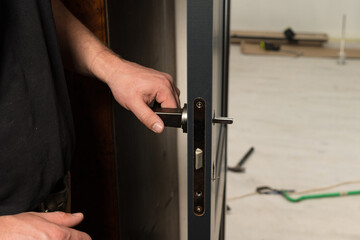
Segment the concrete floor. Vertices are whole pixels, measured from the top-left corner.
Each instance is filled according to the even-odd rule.
[[[265,56],[247,56],[240,53],[239,46],[232,45],[230,60],[230,96],[229,115],[236,120],[229,128],[229,166],[235,165],[251,146],[255,146],[255,152],[246,164],[246,174],[228,173],[227,198],[253,192],[257,186],[266,185],[277,188],[302,190],[330,185],[349,180],[360,180],[360,60],[348,60],[346,65],[338,66],[335,59],[273,57]],[[310,200],[298,203],[291,203],[276,195],[258,195],[227,202],[231,209],[227,216],[226,225],[226,240],[292,239],[340,240],[360,239],[360,196],[356,196],[317,200]],[[360,184],[341,187],[330,191],[347,190],[360,190]]]

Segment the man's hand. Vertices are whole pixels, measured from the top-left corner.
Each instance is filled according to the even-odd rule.
[[[83,214],[79,213],[73,214],[69,214],[61,212],[43,213],[28,212],[15,215],[9,215],[0,217],[0,239],[5,240],[23,240],[27,239],[46,240],[91,240],[90,236],[83,232],[78,231],[71,228],[79,224],[83,219]]]
[[[113,56],[101,56],[107,58],[113,58],[113,60],[101,60],[99,64],[104,61],[108,62],[106,68],[110,69],[104,80],[108,85],[112,91],[114,97],[123,107],[133,112],[140,121],[147,127],[157,133],[161,133],[164,129],[164,125],[161,119],[147,106],[154,100],[161,104],[162,107],[169,108],[176,108],[180,107],[179,95],[180,91],[174,86],[172,77],[168,74],[164,73],[148,68],[139,65],[119,58],[111,53],[106,53]]]

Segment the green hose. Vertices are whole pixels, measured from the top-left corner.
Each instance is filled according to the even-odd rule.
[[[339,192],[332,193],[328,193],[311,195],[304,195],[297,198],[293,198],[288,195],[287,191],[281,191],[282,195],[289,201],[292,202],[299,202],[303,200],[311,199],[324,198],[335,197],[353,195],[360,195],[360,191]]]

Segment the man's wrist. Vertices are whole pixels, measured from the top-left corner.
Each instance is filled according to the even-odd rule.
[[[111,80],[111,76],[113,72],[117,70],[121,66],[126,62],[108,48],[104,47],[104,49],[100,50],[94,58],[91,64],[89,69],[90,73],[94,75],[97,78],[109,85]]]

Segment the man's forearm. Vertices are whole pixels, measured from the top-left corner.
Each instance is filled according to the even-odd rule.
[[[60,0],[52,0],[52,5],[57,31],[59,42],[65,68],[69,69],[82,74],[94,75],[105,82],[106,76],[112,70],[110,65],[105,63],[116,61],[120,63],[120,66],[122,60],[113,53],[98,39],[75,17],[72,14],[63,4]]]
[[[52,0],[53,10],[59,40],[65,67],[67,67],[80,73],[93,75],[107,84],[110,88],[116,101],[127,109],[133,112],[145,126],[157,133],[161,133],[164,129],[164,125],[162,121],[147,105],[155,99],[162,107],[169,108],[178,108],[180,104],[178,96],[180,93],[173,83],[172,77],[168,74],[157,71],[153,69],[147,68],[120,58],[98,40],[79,20],[75,18],[59,0]]]

